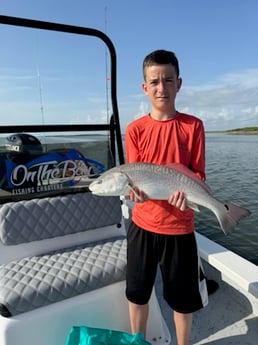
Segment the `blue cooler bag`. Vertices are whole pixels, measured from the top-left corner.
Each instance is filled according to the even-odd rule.
[[[141,333],[137,333],[134,335],[125,332],[98,328],[94,328],[83,326],[75,326],[70,329],[65,345],[130,345],[128,344],[137,345],[152,345],[144,339],[144,335]]]

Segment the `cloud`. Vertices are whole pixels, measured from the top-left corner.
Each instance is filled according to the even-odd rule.
[[[144,114],[148,113],[150,111],[149,107],[149,103],[147,102],[141,101],[139,107],[139,109],[138,114],[137,112],[134,118],[136,118],[134,119],[138,118]]]
[[[258,69],[249,69],[239,72],[226,74],[211,82],[206,84],[187,86],[183,87],[179,95],[177,104],[181,111],[189,112],[195,114],[203,119],[205,126],[207,130],[226,129],[249,126],[258,126]]]

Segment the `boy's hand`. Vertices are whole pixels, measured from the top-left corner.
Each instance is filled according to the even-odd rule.
[[[134,186],[127,197],[126,195],[126,199],[129,199],[130,201],[137,202],[144,202],[148,200],[148,198],[146,194],[142,191],[135,187]]]
[[[183,192],[181,192],[177,191],[169,197],[168,202],[168,203],[182,211],[185,211],[187,208],[187,202]]]

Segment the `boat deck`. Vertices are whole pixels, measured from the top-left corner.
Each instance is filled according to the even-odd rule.
[[[202,345],[206,344],[213,345],[227,345],[231,344],[238,345],[254,345],[258,343],[258,316],[254,314],[251,304],[246,297],[234,288],[222,280],[220,273],[205,262],[204,267],[208,279],[213,279],[219,284],[219,288],[216,292],[209,296],[209,302],[208,306],[194,314],[192,331],[190,345]],[[171,345],[176,345],[176,340],[175,332],[171,310],[164,301],[162,297],[162,287],[160,275],[158,274],[156,282],[156,291],[163,315],[171,334]]]

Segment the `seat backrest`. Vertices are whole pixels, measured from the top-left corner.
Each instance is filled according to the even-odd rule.
[[[109,238],[125,234],[122,221],[121,202],[119,197],[101,197],[93,195],[87,191],[82,193],[68,194],[61,196],[50,197],[27,200],[22,200],[15,202],[11,202],[1,205],[0,210],[0,264],[15,258],[19,258],[30,255],[40,254],[45,251],[54,250],[72,245]]]

